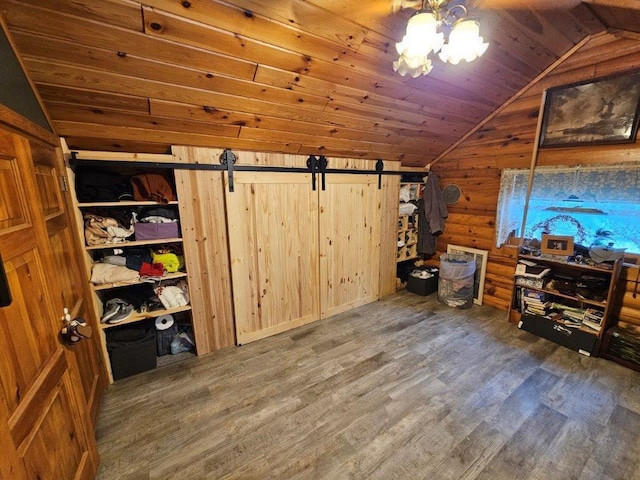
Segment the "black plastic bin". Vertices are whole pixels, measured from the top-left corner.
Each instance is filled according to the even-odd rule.
[[[422,268],[417,268],[409,275],[406,287],[408,291],[418,295],[427,296],[437,291],[438,287],[438,269],[434,267],[424,267]],[[432,275],[428,278],[421,278],[414,275],[419,273],[425,271],[428,275]]]
[[[156,368],[157,362],[156,330],[154,324],[145,324],[141,325],[116,327],[107,331],[107,348],[110,357],[112,373],[114,380],[124,378],[129,376]]]

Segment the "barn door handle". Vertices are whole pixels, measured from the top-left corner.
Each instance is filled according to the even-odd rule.
[[[88,326],[85,320],[81,318],[76,318],[72,320],[67,308],[64,308],[64,316],[61,318],[65,325],[64,325],[60,332],[61,341],[68,345],[72,345],[78,342],[84,338],[91,338],[92,334],[92,330],[91,326]]]

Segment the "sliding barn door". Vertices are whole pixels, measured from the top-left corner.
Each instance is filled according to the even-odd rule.
[[[235,191],[226,194],[236,334],[239,345],[282,332],[319,319],[319,297],[318,288],[319,270],[318,235],[318,192],[312,190],[310,174],[301,173],[235,172],[234,177]]]
[[[58,332],[62,325],[61,321],[63,302],[76,302],[77,296],[66,296],[60,291],[67,274],[53,258],[68,245],[65,220],[60,221],[61,201],[47,177],[52,174],[46,162],[33,162],[29,141],[24,137],[1,128],[0,133],[0,249],[13,302],[0,308],[0,477],[10,479],[35,479],[88,480],[95,475],[98,458],[86,393],[90,388],[80,378],[73,352],[59,343]]]
[[[381,208],[381,192],[378,188],[378,177],[374,175],[336,174],[328,174],[326,178],[326,190],[320,192],[320,274],[321,316],[324,318],[379,299],[379,284],[380,248],[382,219]]]

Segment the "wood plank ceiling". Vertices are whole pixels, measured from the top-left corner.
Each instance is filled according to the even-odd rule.
[[[475,62],[454,66],[435,61],[431,75],[415,79],[396,75],[390,66],[395,58],[395,43],[402,38],[411,9],[392,13],[392,0],[148,0],[141,2],[126,0],[0,0],[5,22],[53,122],[54,129],[72,148],[150,152],[166,152],[172,144],[224,147],[249,150],[393,160],[408,166],[422,166],[432,161],[585,37],[612,28],[638,31],[640,15],[632,0],[592,0],[588,3],[558,0],[554,9],[542,0],[538,11],[531,7],[493,8],[490,0],[479,0],[471,13],[481,21],[481,33],[491,44],[486,54]]]

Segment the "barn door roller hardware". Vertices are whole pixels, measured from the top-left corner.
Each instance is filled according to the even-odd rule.
[[[220,160],[221,164],[227,167],[228,179],[228,184],[229,192],[234,192],[233,174],[234,166],[237,160],[237,158],[230,149],[225,149],[221,155]]]
[[[313,155],[311,155],[307,160],[307,167],[310,171],[311,173],[312,185],[312,190],[315,191],[316,189],[316,170],[318,166],[318,159]]]

